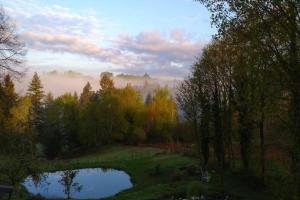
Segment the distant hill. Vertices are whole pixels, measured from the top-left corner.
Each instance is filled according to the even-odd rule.
[[[54,71],[44,72],[44,74],[51,75],[59,75],[59,72],[56,70],[52,70]]]
[[[118,75],[115,77],[125,79],[138,80],[151,79],[151,78],[146,72],[143,76],[128,74],[123,74],[123,73]]]
[[[83,78],[88,79],[92,78],[92,77],[85,75],[79,72],[74,71],[72,70],[64,71],[52,70],[54,71],[44,72],[43,73],[44,75],[53,76],[62,76],[72,78]]]

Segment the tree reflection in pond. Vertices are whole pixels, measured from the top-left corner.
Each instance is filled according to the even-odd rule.
[[[49,175],[48,173],[34,173],[36,174],[32,174],[30,177],[32,184],[33,186],[34,184],[35,188],[43,188],[44,191],[48,191],[48,187],[51,183],[47,181],[47,179]]]
[[[28,191],[33,195],[42,197],[46,199],[72,199],[70,198],[79,199],[96,199],[110,197],[114,195],[123,190],[131,188],[132,184],[130,180],[130,176],[123,171],[113,169],[91,168],[84,169],[80,169],[70,170],[51,172],[45,172],[36,177],[32,176],[27,177],[24,181],[23,184]]]
[[[63,171],[60,176],[61,176],[58,182],[64,186],[64,193],[66,194],[67,198],[67,199],[71,199],[71,190],[73,189],[74,192],[80,192],[82,188],[82,184],[81,186],[78,182],[74,182],[74,179],[78,173],[78,170],[65,170],[67,171]]]

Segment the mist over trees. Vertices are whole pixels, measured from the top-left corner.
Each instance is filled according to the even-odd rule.
[[[101,89],[97,91],[93,91],[89,83],[85,85],[79,99],[76,93],[72,94],[68,93],[54,98],[51,93],[44,95],[43,87],[40,79],[37,73],[35,73],[29,86],[26,96],[20,97],[14,92],[14,85],[8,74],[4,80],[3,89],[3,100],[8,101],[10,104],[3,104],[7,112],[3,112],[4,116],[2,137],[6,136],[6,132],[12,131],[5,123],[10,123],[13,129],[18,120],[12,117],[21,118],[24,128],[19,128],[20,134],[27,137],[30,153],[34,156],[40,156],[44,154],[49,158],[53,158],[63,155],[67,155],[81,148],[100,147],[105,145],[117,143],[136,144],[148,141],[157,142],[166,142],[172,140],[172,129],[176,126],[177,118],[177,113],[175,100],[171,96],[167,88],[157,88],[150,102],[146,104],[140,94],[134,88],[129,85],[123,88],[115,89],[113,80],[108,76],[103,76],[99,82]],[[9,149],[4,143],[2,149]]]

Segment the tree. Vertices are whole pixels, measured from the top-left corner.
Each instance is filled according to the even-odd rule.
[[[147,133],[147,137],[153,141],[171,141],[172,139],[172,129],[177,121],[177,113],[176,102],[171,96],[167,87],[164,88],[159,88],[155,90],[151,103],[147,106],[146,111],[146,120],[148,124],[147,127],[148,128]]]
[[[79,126],[78,127],[79,121],[79,106],[77,100],[73,95],[67,93],[55,99],[55,103],[57,103],[61,111],[60,110],[59,120],[61,124],[60,126],[63,137],[63,142],[64,140],[63,146],[65,153],[71,152],[77,148],[79,147],[79,130],[78,132]]]
[[[231,41],[230,38],[217,38],[209,45],[204,50],[201,56],[195,63],[192,69],[191,77],[183,83],[179,90],[179,102],[183,109],[188,120],[193,122],[193,128],[199,132],[194,138],[201,145],[204,159],[209,153],[209,142],[210,138],[209,133],[211,128],[214,134],[212,138],[214,152],[216,157],[218,170],[222,179],[225,168],[232,157],[233,113],[236,112],[238,117],[238,125],[236,128],[240,136],[240,145],[242,158],[245,168],[249,167],[254,129],[257,99],[255,98],[257,95],[257,84],[254,80],[257,59],[254,55],[248,56],[244,55],[242,49],[246,47],[241,44],[233,46],[229,46]]]
[[[0,125],[1,129],[0,136],[1,140],[0,147],[0,172],[2,176],[6,178],[12,186],[18,185],[26,175],[36,173],[38,169],[33,158],[28,156],[30,151],[29,146],[27,130],[28,132],[28,118],[30,103],[29,97],[23,97],[19,98],[14,89],[14,85],[11,79],[9,73],[4,77],[4,81],[0,85],[0,100],[1,118]]]
[[[220,50],[221,45],[217,41],[213,41],[203,52],[202,56],[200,58],[195,64],[193,70],[193,78],[195,82],[199,88],[197,93],[200,107],[200,111],[202,112],[201,119],[201,128],[204,135],[203,144],[207,146],[207,141],[210,137],[204,134],[209,131],[209,126],[211,122],[213,129],[213,143],[214,151],[217,162],[217,169],[221,176],[221,183],[223,186],[223,177],[225,162],[225,143],[226,139],[224,122],[225,116],[224,111],[227,105],[226,99],[226,89],[225,85],[226,81],[224,75],[225,68],[222,60],[223,56],[221,54]],[[204,151],[208,151],[209,149],[205,147]]]
[[[289,104],[289,128],[293,144],[291,156],[293,173],[295,180],[295,190],[299,199],[300,193],[300,136],[300,76],[300,67],[299,63],[300,55],[299,41],[300,27],[300,20],[299,16],[300,10],[299,1],[295,0],[279,1],[268,0],[266,1],[248,1],[198,0],[206,5],[213,14],[212,17],[213,22],[219,30],[218,37],[224,37],[228,36],[232,37],[232,31],[239,33],[234,36],[234,41],[252,46],[256,46],[257,55],[263,55],[265,59],[272,63],[272,69],[280,73],[280,78],[276,81],[281,83],[283,90],[288,93]],[[262,96],[261,105],[265,103]],[[263,122],[263,113],[260,121]],[[248,50],[245,55],[250,55]],[[261,112],[264,106],[262,106]]]
[[[110,90],[114,89],[114,83],[110,76],[106,74],[105,74],[101,77],[100,84],[101,88],[104,92],[106,90]]]
[[[100,78],[101,80],[104,76],[108,76],[109,78],[113,78],[113,73],[109,72],[103,72],[100,74]]]
[[[29,112],[29,129],[31,137],[31,142],[32,154],[36,153],[35,152],[34,146],[37,141],[38,134],[41,132],[41,128],[43,121],[42,117],[43,107],[43,103],[42,101],[44,97],[43,87],[40,79],[37,73],[35,72],[33,77],[29,85],[28,92],[27,90],[27,95],[30,99],[31,103],[31,106]]]
[[[5,146],[13,143],[9,140],[11,133],[12,135],[14,130],[13,123],[13,118],[12,109],[17,105],[18,97],[15,91],[13,82],[12,81],[9,74],[7,74],[4,78],[2,85],[1,83],[0,92],[0,107],[1,111],[0,126],[1,134],[0,132],[2,143],[1,147],[2,151],[7,151],[9,146]]]
[[[180,107],[183,111],[184,112],[184,116],[189,123],[190,123],[193,128],[193,135],[196,142],[197,146],[198,155],[200,159],[200,165],[203,165],[202,161],[201,156],[203,152],[201,149],[202,145],[201,144],[201,139],[202,139],[200,130],[199,129],[201,115],[201,111],[200,102],[199,103],[198,98],[199,88],[194,83],[191,77],[190,79],[185,80],[180,84],[176,97],[178,103]],[[204,157],[208,157],[205,154]],[[204,162],[207,162],[206,158]]]
[[[20,97],[18,101],[16,106],[15,106],[11,109],[12,119],[12,125],[14,134],[18,134],[23,135],[27,137],[28,136],[29,124],[29,111],[31,106],[31,102],[29,98],[30,97],[25,96],[24,97]]]
[[[51,93],[46,96],[44,113],[44,117],[45,121],[43,125],[43,130],[39,140],[42,144],[44,148],[44,153],[47,158],[52,159],[59,155],[61,153],[61,149],[63,144],[63,139],[61,135],[60,118],[60,109],[54,99]]]
[[[78,102],[79,102],[79,100],[77,92],[75,91],[73,94],[74,99]]]
[[[81,113],[80,128],[80,139],[84,145],[90,145],[97,146],[106,144],[111,141],[112,132],[122,135],[122,132],[117,131],[115,132],[114,129],[119,126],[120,119],[119,121],[120,116],[119,112],[121,112],[119,100],[114,89],[113,82],[110,78],[104,75],[100,82],[101,89],[95,93],[91,97],[89,92],[86,92],[82,94],[89,94],[84,96],[90,96],[90,103],[83,109]],[[91,91],[90,90],[88,84],[86,91]]]
[[[10,73],[14,75],[21,75],[24,70],[22,70],[23,57],[24,57],[26,52],[24,48],[25,45],[21,41],[17,33],[16,34],[16,29],[15,25],[14,25],[6,14],[3,8],[1,8],[0,11],[0,47],[1,45],[0,52],[0,69],[1,69],[6,72]]]
[[[131,143],[137,143],[145,140],[145,131],[143,130],[144,118],[145,109],[143,101],[140,95],[132,86],[128,85],[124,88],[118,91],[118,95],[120,100],[120,107],[122,110],[122,115],[125,120],[127,129],[124,134],[125,140],[126,142]]]
[[[39,170],[38,171],[37,163],[25,154],[21,154],[14,152],[16,154],[10,154],[5,156],[1,156],[0,171],[1,175],[6,178],[12,186],[15,186],[19,184],[24,178],[26,176],[29,174],[31,175],[35,175],[37,174]]]
[[[79,147],[79,106],[77,100],[73,95],[67,93],[55,99],[48,93],[45,103],[44,117],[43,130],[40,139],[45,148],[45,153],[47,157],[52,159],[57,156],[64,154],[67,154]]]
[[[151,93],[148,93],[145,100],[145,104],[148,105],[151,103],[152,99]]]
[[[80,101],[80,105],[84,107],[90,102],[92,97],[94,93],[92,90],[92,88],[89,82],[87,82],[87,83],[84,87],[82,93],[81,93],[79,101]]]
[[[122,110],[120,105],[120,99],[116,93],[116,91],[112,92],[107,90],[98,92],[96,98],[93,99],[90,104],[82,110],[81,117],[80,139],[84,145],[91,146],[98,146],[107,144],[111,142],[113,138],[120,141],[123,140],[124,132],[127,128],[122,127],[125,123],[122,117]]]
[[[4,105],[3,106],[3,112],[6,117],[8,117],[11,115],[10,110],[16,105],[17,101],[17,95],[14,88],[14,83],[13,83],[11,78],[9,74],[6,74],[4,78],[3,85],[2,89],[1,100]]]
[[[37,115],[41,112],[43,103],[42,101],[44,97],[43,87],[40,79],[37,73],[35,72],[33,77],[29,85],[29,87],[27,93],[27,94],[31,100],[32,106],[32,113],[33,115]]]
[[[124,134],[128,128],[124,118],[122,114],[123,112],[121,104],[121,100],[118,95],[116,91],[107,90],[103,91],[103,89],[100,94],[101,94],[97,104],[99,120],[100,124],[100,131],[102,134],[101,136],[104,143],[111,142],[111,138],[118,141],[122,141],[124,138]]]
[[[71,199],[71,194],[73,188],[74,192],[80,192],[82,188],[82,184],[81,186],[78,182],[74,182],[74,180],[77,174],[78,174],[78,170],[65,170],[67,171],[63,171],[60,176],[59,183],[61,183],[64,187],[64,192],[67,197],[67,199]]]

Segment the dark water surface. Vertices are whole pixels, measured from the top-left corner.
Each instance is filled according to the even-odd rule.
[[[29,192],[35,195],[39,194],[43,197],[48,198],[61,198],[84,199],[95,199],[113,196],[114,195],[123,190],[131,188],[132,186],[129,175],[123,171],[111,169],[93,168],[95,169],[84,169],[72,170],[60,171],[49,173],[43,173],[40,179],[37,181],[31,177],[26,178],[23,184]]]

